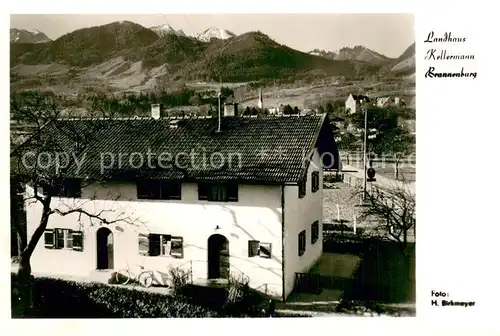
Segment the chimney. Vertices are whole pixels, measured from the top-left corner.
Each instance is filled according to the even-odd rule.
[[[224,116],[228,117],[229,116],[233,116],[231,117],[237,116],[238,112],[238,103],[225,103],[224,106]]]
[[[156,120],[167,116],[165,110],[164,112],[163,104],[151,104],[151,117]]]

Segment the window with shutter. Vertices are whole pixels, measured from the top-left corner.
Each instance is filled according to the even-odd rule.
[[[299,182],[298,187],[299,198],[303,198],[306,194],[306,185],[307,181],[305,178]]]
[[[170,255],[177,258],[183,258],[183,238],[181,237],[172,237],[171,240],[171,248]]]
[[[139,253],[140,255],[147,256],[149,253],[149,238],[147,234],[145,234],[139,233],[138,240]]]
[[[212,183],[204,182],[206,183],[198,183],[198,200],[206,200],[216,202],[238,202],[238,184],[234,183],[228,183],[224,182]]]
[[[311,174],[312,177],[311,190],[313,193],[319,190],[319,172],[315,171]]]
[[[50,229],[46,229],[44,233],[44,238],[45,248],[50,248],[50,249],[54,248],[55,242],[55,234],[54,230]]]
[[[259,250],[260,242],[255,240],[250,240],[248,243],[248,257],[251,257],[258,256],[259,252]]]
[[[210,190],[209,195],[209,200],[212,201],[226,201],[227,199],[227,190],[226,185],[219,183],[215,183],[217,184],[213,184],[209,185]]]
[[[73,241],[72,230],[66,229],[61,229],[57,228],[59,229],[55,229],[55,248],[58,249],[72,249],[73,245]]]
[[[259,256],[263,258],[271,258],[271,243],[260,243],[259,252]]]
[[[306,231],[304,230],[300,232],[298,236],[298,255],[301,256],[305,253],[306,247]]]
[[[73,250],[78,251],[83,251],[83,233],[80,231],[73,231],[72,234],[72,246]]]
[[[319,237],[319,221],[315,221],[311,226],[311,244],[315,244],[317,241]]]
[[[149,237],[149,256],[159,256],[161,252],[161,235],[157,234],[150,234]]]

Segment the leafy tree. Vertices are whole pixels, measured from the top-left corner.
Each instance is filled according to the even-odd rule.
[[[284,106],[283,114],[284,114],[288,115],[293,114],[293,108],[288,104]]]
[[[221,96],[227,98],[234,95],[234,91],[228,87],[226,87],[222,86],[220,90]]]
[[[294,115],[295,114],[299,114],[300,111],[296,105],[293,110]]]
[[[243,115],[251,115],[251,110],[249,106],[246,106],[245,111],[244,109]]]
[[[325,113],[325,107],[324,109],[323,105],[319,105],[318,108],[318,112],[321,114]]]
[[[412,136],[408,134],[406,130],[401,127],[397,127],[389,133],[384,135],[376,145],[375,148],[375,152],[379,154],[387,154],[393,157],[394,163],[394,179],[397,180],[399,179],[399,166],[402,159],[407,156],[411,154],[414,148],[414,140]]]
[[[334,113],[334,108],[332,103],[330,101],[328,104],[327,102],[326,109],[326,113],[330,115]]]

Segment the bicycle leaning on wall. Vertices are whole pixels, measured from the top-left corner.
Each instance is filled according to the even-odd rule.
[[[132,272],[131,266],[127,265],[127,268],[122,269],[117,271],[115,275],[115,280],[117,284],[125,285],[130,283],[135,284],[139,284],[143,287],[147,288],[151,286],[153,282],[153,272],[144,268],[144,267],[140,265],[138,266],[139,270],[137,272]],[[135,273],[135,277],[133,274]]]

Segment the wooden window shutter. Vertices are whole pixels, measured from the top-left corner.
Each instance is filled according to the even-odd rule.
[[[206,183],[199,183],[198,186],[198,199],[201,200],[208,200],[209,189],[209,185]]]
[[[271,250],[272,246],[271,243],[260,243],[259,250],[259,256],[263,258],[271,258]]]
[[[149,197],[149,184],[144,180],[140,180],[136,182],[137,194],[137,198],[140,199],[148,199]]]
[[[227,186],[227,200],[230,201],[237,202],[238,200],[238,184],[236,183],[229,183]]]
[[[255,240],[249,240],[248,245],[248,257],[253,257],[258,255],[259,254],[260,242]]]
[[[83,233],[80,231],[73,231],[72,234],[72,241],[73,245],[72,246],[73,250],[78,251],[83,251]]]
[[[49,248],[50,249],[54,248],[55,244],[55,233],[53,229],[46,229],[44,233],[44,240],[45,248]]]
[[[181,237],[171,237],[171,246],[170,255],[177,258],[183,258],[183,238]]]
[[[139,255],[147,256],[149,253],[149,238],[147,234],[145,234],[139,233],[138,239]]]
[[[161,252],[161,235],[157,234],[149,234],[149,256],[159,256]]]

